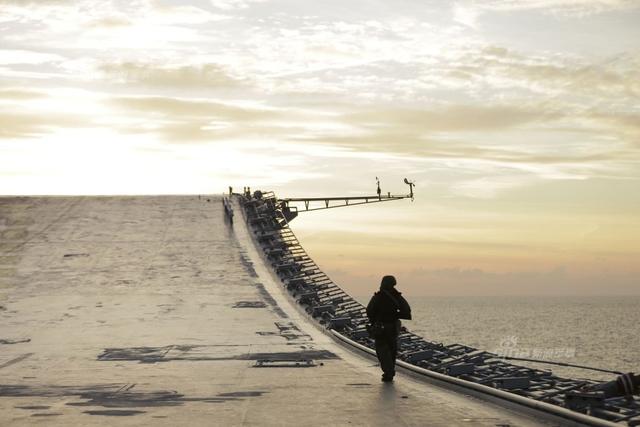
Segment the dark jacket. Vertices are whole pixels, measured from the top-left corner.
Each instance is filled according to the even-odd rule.
[[[395,288],[377,291],[371,299],[367,307],[367,314],[371,322],[378,321],[385,323],[392,323],[400,319],[411,320],[411,309],[408,303]]]

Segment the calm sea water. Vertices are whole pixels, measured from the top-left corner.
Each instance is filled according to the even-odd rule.
[[[563,362],[626,372],[640,372],[640,296],[628,297],[478,297],[407,297],[412,307],[414,320],[403,323],[411,330],[427,339],[447,344],[460,343],[490,351],[502,351],[502,354]],[[562,376],[603,380],[612,379],[615,375],[579,369],[536,364],[531,366],[548,369]],[[358,299],[365,301],[367,297]]]

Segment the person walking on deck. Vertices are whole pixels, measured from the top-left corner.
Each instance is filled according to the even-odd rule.
[[[374,293],[367,307],[367,315],[372,326],[371,331],[375,341],[375,347],[380,366],[383,372],[382,381],[387,382],[392,381],[395,374],[395,363],[398,345],[398,337],[401,325],[400,319],[404,319],[411,320],[411,309],[408,303],[401,293],[395,289],[396,281],[395,276],[383,276],[379,291]]]

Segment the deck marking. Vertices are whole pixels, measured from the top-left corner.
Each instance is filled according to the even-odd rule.
[[[0,365],[0,369],[10,366],[16,363],[18,363],[32,356],[35,353],[26,353],[24,354],[19,356],[4,363]]]

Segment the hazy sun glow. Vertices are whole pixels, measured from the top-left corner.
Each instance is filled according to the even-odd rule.
[[[381,177],[383,192],[406,192],[403,177],[416,180],[416,201],[302,214],[293,225],[310,253],[334,279],[353,293],[369,293],[383,274],[395,274],[407,293],[431,295],[491,294],[640,294],[640,49],[640,5],[636,0],[389,1],[195,0],[72,1],[68,0],[0,0],[0,194],[133,194],[220,193],[230,186],[272,189],[282,196],[354,195],[375,192],[375,176]]]

